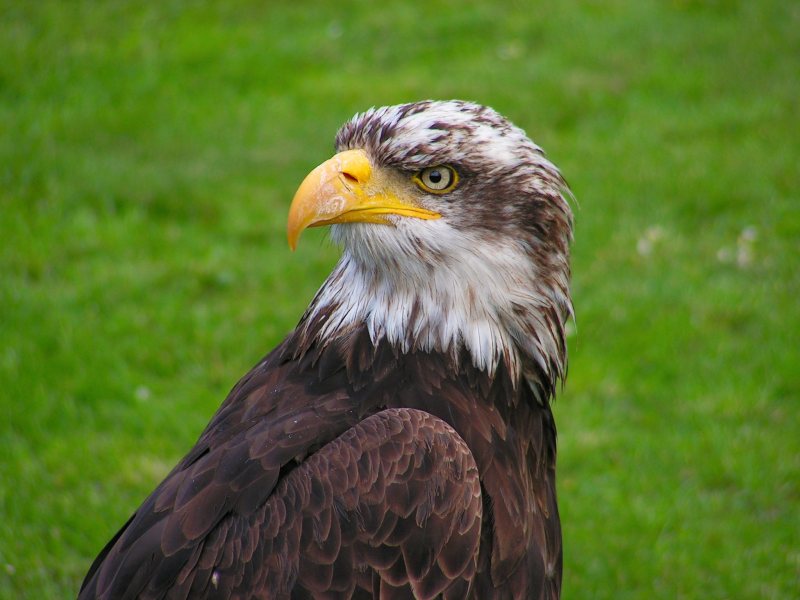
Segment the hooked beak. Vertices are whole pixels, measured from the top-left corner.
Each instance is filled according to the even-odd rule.
[[[398,215],[424,219],[438,219],[441,215],[399,198],[391,189],[376,183],[371,165],[365,152],[359,149],[340,152],[311,171],[306,177],[296,192],[289,211],[287,234],[289,246],[294,251],[301,233],[305,228],[341,223],[358,222],[390,224],[389,215]]]

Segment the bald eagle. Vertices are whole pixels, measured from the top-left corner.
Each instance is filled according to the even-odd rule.
[[[304,228],[328,225],[343,254],[292,333],[238,382],[187,455],[166,477],[100,553],[83,581],[80,598],[447,598],[558,598],[561,586],[562,548],[555,487],[556,433],[550,402],[566,371],[565,323],[571,316],[569,248],[573,231],[568,188],[559,171],[522,131],[492,109],[464,101],[425,101],[371,109],[355,116],[336,134],[336,155],[312,171],[300,185],[289,211],[288,240],[293,248]]]

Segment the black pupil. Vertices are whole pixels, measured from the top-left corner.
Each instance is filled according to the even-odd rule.
[[[442,173],[438,170],[434,170],[429,172],[429,179],[431,183],[436,184],[440,183],[443,179],[443,177]]]

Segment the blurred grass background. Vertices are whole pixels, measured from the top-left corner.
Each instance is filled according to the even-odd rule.
[[[427,2],[307,1],[1,2],[0,7],[0,584],[0,598],[72,598],[95,554],[195,439],[232,384],[291,329],[339,253],[320,232],[309,232],[294,256],[286,248],[284,225],[289,200],[305,173],[331,153],[334,131],[350,114],[368,107],[426,98],[466,98],[492,105],[528,131],[562,169],[578,196],[573,291],[578,316],[568,382],[556,405],[560,434],[559,492],[564,530],[564,598],[797,598],[800,587],[800,206],[798,200],[800,145],[800,4],[780,1],[642,0],[495,3],[442,0]]]

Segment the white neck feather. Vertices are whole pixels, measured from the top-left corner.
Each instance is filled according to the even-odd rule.
[[[317,315],[329,314],[316,335],[322,339],[331,339],[363,324],[367,325],[373,344],[384,338],[404,352],[415,350],[444,352],[457,359],[462,347],[467,349],[475,367],[493,374],[502,357],[515,381],[519,375],[528,378],[524,362],[532,360],[547,377],[554,379],[563,376],[565,356],[558,336],[563,335],[563,323],[571,313],[566,277],[553,289],[553,282],[541,282],[534,265],[522,248],[511,242],[489,246],[460,232],[456,232],[439,220],[422,224],[432,235],[424,235],[428,250],[426,260],[421,260],[419,247],[409,248],[404,235],[392,228],[383,228],[380,244],[365,243],[374,233],[374,226],[350,225],[346,230],[334,231],[334,237],[346,242],[343,256],[316,296],[304,319],[305,325],[314,322]],[[551,323],[548,314],[558,315],[559,323]],[[546,310],[555,306],[555,312]]]

